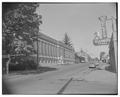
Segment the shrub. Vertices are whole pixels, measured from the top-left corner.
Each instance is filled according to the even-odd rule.
[[[19,57],[13,58],[11,63],[9,67],[9,70],[12,71],[26,70],[33,70],[37,68],[37,64],[34,60],[34,58],[26,57],[27,56],[23,56]]]

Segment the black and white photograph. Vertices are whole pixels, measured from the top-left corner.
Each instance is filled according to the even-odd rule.
[[[118,95],[118,2],[2,2],[2,51],[2,95]]]

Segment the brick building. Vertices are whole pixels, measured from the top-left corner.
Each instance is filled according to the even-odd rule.
[[[65,64],[69,64],[67,63],[71,64],[75,62],[75,52],[73,48],[69,46],[66,45],[60,41],[58,41],[40,32],[39,33],[38,38],[39,42],[38,40],[38,46],[36,41],[35,45],[35,49],[38,50],[38,60],[39,64],[42,63],[50,63]]]

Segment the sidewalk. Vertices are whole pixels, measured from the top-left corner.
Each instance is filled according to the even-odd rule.
[[[71,82],[67,87],[63,93],[64,94],[117,94],[117,74],[109,72],[105,70],[96,70],[94,71],[90,71],[92,72],[87,71],[73,76],[73,81],[71,81]]]
[[[116,84],[117,82],[117,74],[104,70],[96,70],[92,72],[84,77],[85,80],[90,81],[95,81],[108,84]]]
[[[104,63],[98,63],[100,64],[96,67],[103,70],[105,70],[106,67],[110,66],[110,64]]]

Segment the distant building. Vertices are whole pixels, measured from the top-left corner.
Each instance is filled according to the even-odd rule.
[[[85,58],[78,55],[78,53],[75,53],[75,63],[78,63],[76,64],[80,63],[85,62]]]
[[[84,51],[81,49],[82,50],[78,53],[79,55],[80,56],[85,58],[85,62],[88,62],[88,54]]]
[[[36,51],[38,50],[38,55],[39,63],[54,63],[61,64],[65,64],[69,63],[70,64],[75,63],[75,53],[73,48],[69,46],[66,45],[60,41],[58,41],[42,33],[39,33],[38,38],[39,36],[38,49],[37,47],[37,41],[34,46],[35,46]]]
[[[81,50],[80,52],[76,52],[76,57],[75,58],[76,62],[88,62],[90,59],[90,57],[85,51]]]

